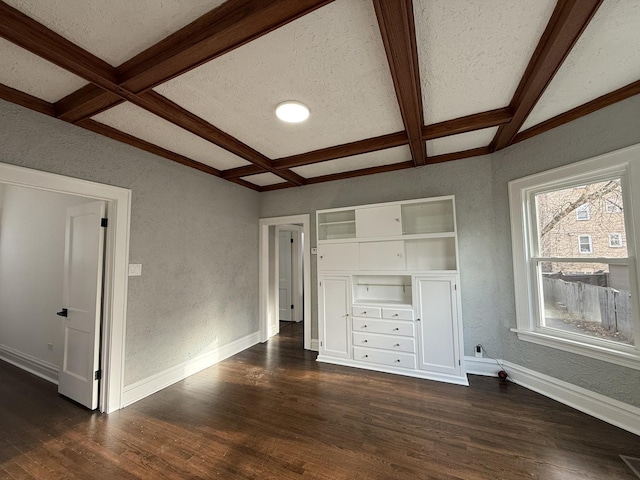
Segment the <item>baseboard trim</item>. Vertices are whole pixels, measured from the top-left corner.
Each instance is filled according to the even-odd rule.
[[[498,377],[498,372],[502,369],[494,359],[486,358],[481,358],[469,356],[465,356],[464,359],[466,373],[469,374]]]
[[[59,368],[55,365],[9,347],[4,345],[0,345],[0,359],[1,359],[15,366],[57,385],[59,377]]]
[[[238,353],[259,343],[260,339],[260,333],[256,332],[217,348],[198,357],[124,387],[123,392],[123,407],[128,406],[200,371],[216,364]]]
[[[534,371],[513,363],[504,361],[503,364],[511,380],[515,383],[560,402],[575,409],[640,436],[640,408],[625,403],[558,379]]]

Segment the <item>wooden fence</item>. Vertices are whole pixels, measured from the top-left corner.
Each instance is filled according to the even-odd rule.
[[[597,323],[601,323],[602,327],[612,332],[618,332],[628,338],[633,338],[633,318],[630,292],[608,287],[604,287],[577,282],[568,282],[563,280],[550,278],[543,278],[543,286],[545,303],[552,305],[557,309],[562,309],[569,317]]]

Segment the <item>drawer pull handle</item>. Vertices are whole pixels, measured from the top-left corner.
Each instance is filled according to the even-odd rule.
[[[395,329],[394,327],[394,331],[399,331],[399,329],[397,326]]]
[[[393,317],[398,317],[398,316],[397,312],[396,314],[393,314]]]
[[[400,363],[401,361],[402,360],[398,359],[397,358],[396,363]]]
[[[395,344],[395,347],[400,347],[400,344]]]
[[[363,343],[368,343],[368,340],[364,339],[366,340],[363,340]]]
[[[422,319],[418,318],[415,320],[419,322],[419,321]]]
[[[365,353],[364,358],[368,358],[368,355],[366,354]]]
[[[367,328],[367,325],[366,324],[361,327],[363,328]]]
[[[362,314],[365,315],[367,314],[367,311],[363,311]]]

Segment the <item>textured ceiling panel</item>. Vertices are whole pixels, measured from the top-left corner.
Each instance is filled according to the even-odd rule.
[[[429,157],[467,150],[475,148],[488,146],[493,139],[499,127],[494,127],[466,133],[454,135],[433,140],[427,141],[427,152]]]
[[[555,0],[414,0],[414,6],[425,123],[430,124],[480,112],[508,106],[555,6]]]
[[[265,186],[272,185],[280,183],[283,183],[283,179],[272,173],[268,172],[269,173],[265,173],[244,177],[241,179],[259,186]]]
[[[85,85],[86,81],[27,51],[5,40],[0,38],[0,83],[52,103]]]
[[[41,0],[3,0],[8,4],[28,15],[47,27],[114,66],[117,66],[194,20],[223,3],[224,0]]]
[[[625,0],[607,0],[601,6],[529,116],[521,129],[524,130],[546,120],[640,79],[640,2]]]
[[[155,90],[271,158],[283,157],[402,130],[403,126],[373,6],[371,0],[338,0],[287,25],[156,88]],[[274,111],[276,106],[284,100],[298,100],[309,106],[312,116],[302,124],[286,124],[277,120]]]
[[[408,146],[402,146],[384,150],[357,155],[340,159],[293,168],[293,171],[306,178],[311,178],[326,175],[351,171],[361,169],[404,162],[411,160],[411,154]]]
[[[129,103],[124,103],[111,109],[94,116],[94,120],[151,143],[194,160],[221,170],[247,165],[249,162],[191,133],[172,124],[157,116]]]

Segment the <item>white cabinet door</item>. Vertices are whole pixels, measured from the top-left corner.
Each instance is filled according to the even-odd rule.
[[[359,247],[359,243],[340,243],[338,244],[323,244],[318,246],[317,263],[319,271],[336,270],[358,270]]]
[[[320,277],[319,288],[319,297],[320,351],[320,355],[344,358],[350,358],[350,347],[351,327],[349,313],[350,302],[349,293],[349,277],[333,277],[326,276]]]
[[[418,333],[420,341],[419,352],[418,369],[454,375],[461,375],[459,347],[459,337],[455,276],[429,277],[415,277],[415,300],[419,321]]]
[[[356,225],[356,238],[395,236],[402,235],[401,210],[401,205],[386,206],[356,209],[355,213]]]
[[[404,241],[386,241],[384,242],[364,242],[360,244],[360,269],[373,271],[378,270],[405,270],[405,264]]]

